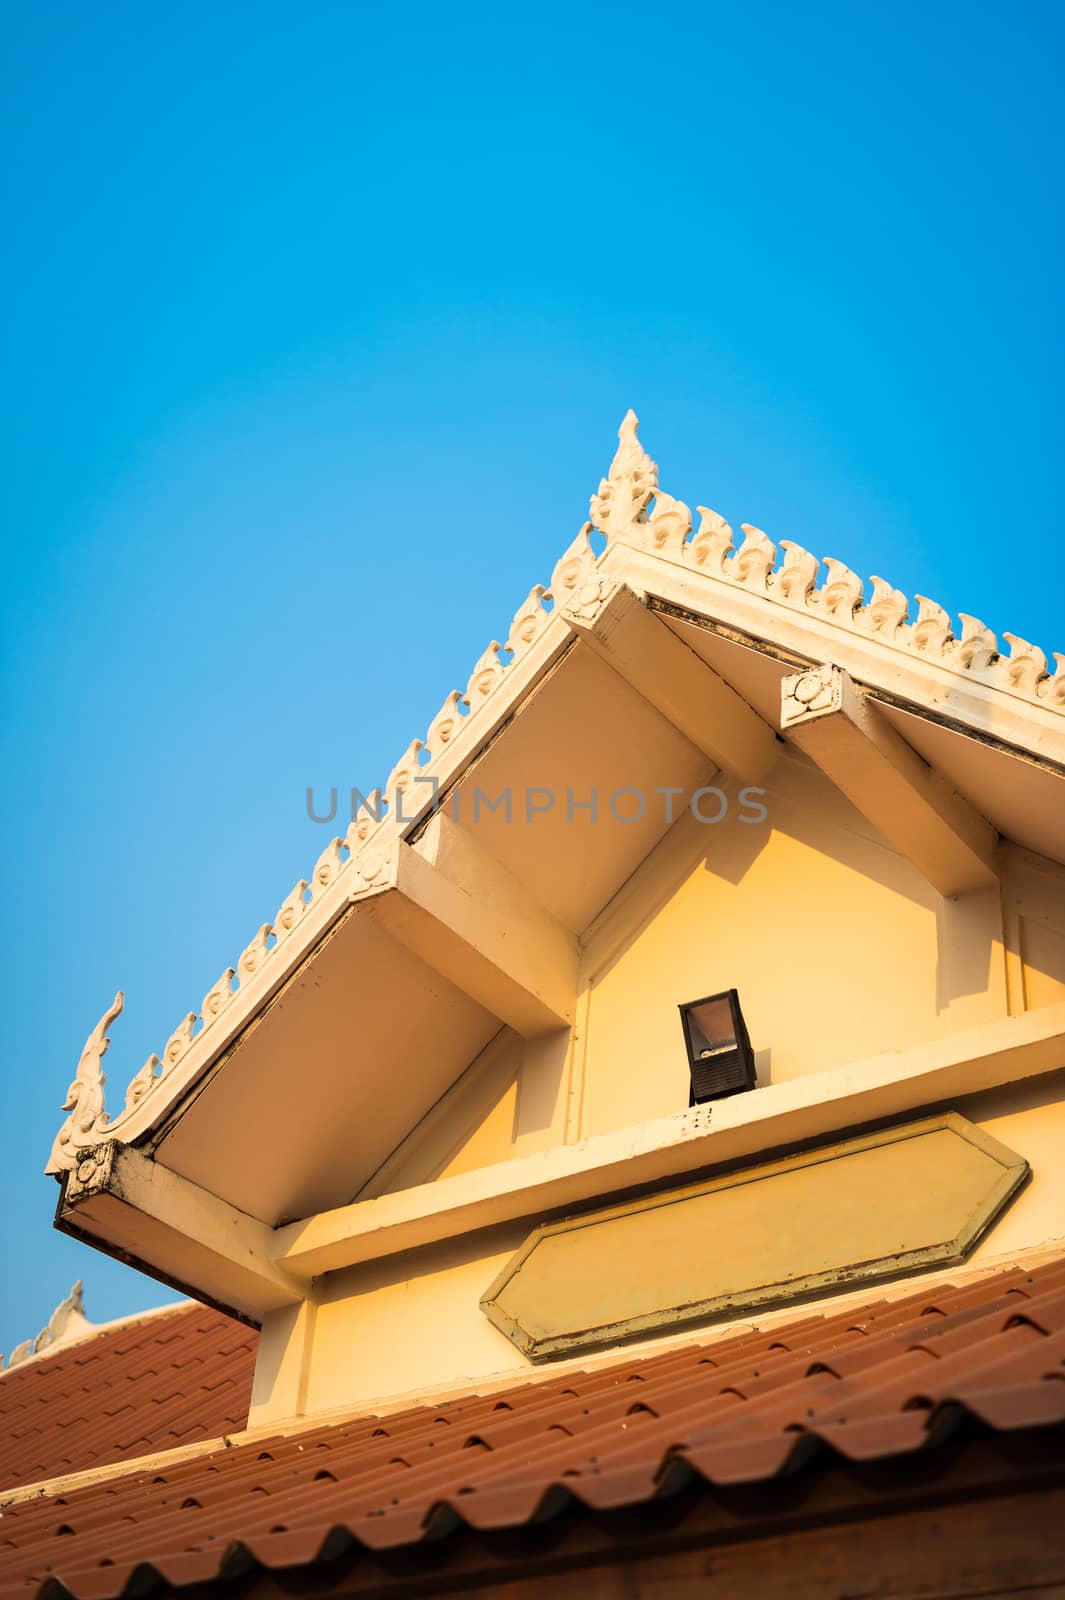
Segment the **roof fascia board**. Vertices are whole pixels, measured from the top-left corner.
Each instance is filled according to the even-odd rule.
[[[787,1147],[824,1135],[1059,1069],[1065,1064],[1065,1001],[852,1064],[807,1075],[679,1114],[340,1208],[276,1229],[274,1241],[275,1261],[287,1274],[306,1282],[320,1274],[430,1244],[478,1229],[605,1197],[614,1192]]]
[[[303,1301],[308,1287],[292,1278],[274,1259],[273,1229],[116,1139],[82,1152],[78,1165],[65,1175],[56,1211],[56,1227],[133,1263],[152,1276],[179,1287],[248,1320],[259,1321],[266,1312]]]
[[[998,684],[963,675],[956,667],[893,645],[880,634],[846,625],[742,582],[730,580],[620,541],[608,549],[602,560],[603,572],[645,594],[653,609],[656,600],[691,614],[691,621],[718,621],[742,631],[756,645],[764,639],[812,665],[831,660],[863,684],[903,699],[915,712],[949,709],[952,716],[979,734],[984,732],[1028,755],[1036,754],[1065,769],[1065,723],[1060,706],[1049,698],[1044,705],[1014,693]]]

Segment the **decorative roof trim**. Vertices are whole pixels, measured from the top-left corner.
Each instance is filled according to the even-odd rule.
[[[24,1341],[15,1347],[7,1361],[8,1370],[39,1354],[47,1353],[56,1345],[68,1343],[90,1331],[95,1331],[95,1326],[85,1317],[83,1303],[83,1284],[80,1279],[73,1286],[68,1296],[59,1303],[43,1329],[32,1339]],[[4,1358],[0,1355],[0,1367]]]
[[[917,616],[909,622],[910,600],[881,577],[871,577],[872,592],[866,600],[863,581],[840,561],[827,556],[822,562],[792,540],[779,541],[785,556],[777,562],[777,545],[758,527],[742,523],[743,541],[734,548],[732,527],[717,512],[699,505],[700,525],[693,535],[689,506],[657,489],[657,467],[638,442],[636,414],[629,411],[619,430],[620,444],[609,473],[591,502],[591,523],[611,540],[617,539],[797,609],[806,610],[849,631],[875,637],[881,643],[935,661],[1019,698],[1065,711],[1065,653],[1053,652],[1056,669],[1051,675],[1044,651],[1008,631],[1009,656],[1000,654],[996,637],[979,619],[960,612],[961,636],[955,636],[949,614],[934,601],[917,594]],[[818,574],[823,563],[826,577],[818,588]]]
[[[658,468],[639,442],[637,416],[630,409],[620,425],[618,450],[590,505],[590,517],[554,568],[548,588],[535,584],[515,614],[504,645],[494,639],[477,661],[464,691],[453,688],[422,739],[413,739],[380,790],[372,791],[344,836],[330,841],[307,878],[298,880],[271,922],[262,925],[233,968],[228,966],[204,997],[199,1013],[188,1012],[159,1054],[151,1054],[127,1087],[124,1107],[112,1121],[105,1107],[100,1062],[107,1047],[106,1029],[123,1008],[121,993],[90,1036],[62,1109],[68,1112],[44,1171],[58,1176],[75,1166],[78,1152],[118,1135],[129,1139],[151,1125],[162,1102],[187,1085],[281,979],[285,966],[277,952],[309,947],[349,899],[371,893],[385,878],[391,848],[428,806],[433,785],[452,781],[499,719],[496,708],[530,685],[571,641],[562,613],[595,614],[609,590],[595,568],[614,547],[629,547],[729,587],[949,672],[954,677],[1065,718],[1065,654],[1054,652],[1055,672],[1050,674],[1043,650],[1008,632],[1009,656],[999,654],[997,638],[980,620],[961,612],[958,636],[947,613],[936,602],[917,595],[917,617],[909,621],[910,601],[883,579],[874,576],[866,599],[863,580],[835,558],[819,559],[793,541],[780,540],[780,549],[761,529],[744,523],[738,547],[728,521],[702,505],[696,530],[688,506],[658,488]],[[607,547],[596,557],[590,538],[593,528],[607,537]],[[427,792],[416,801],[410,791],[421,782]]]

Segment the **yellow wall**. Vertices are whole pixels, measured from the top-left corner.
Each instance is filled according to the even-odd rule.
[[[790,753],[778,762],[766,797],[767,823],[744,823],[738,804],[718,826],[679,823],[585,933],[579,1020],[574,1037],[524,1042],[505,1028],[369,1185],[367,1197],[505,1160],[516,1154],[638,1123],[686,1107],[689,1087],[677,1003],[736,986],[751,1035],[761,1085],[892,1050],[1065,997],[1065,869],[1010,846],[1004,850],[1003,886],[944,901],[810,764]]]
[[[363,1197],[410,1187],[574,1139],[644,1122],[687,1106],[687,1080],[677,1003],[731,986],[739,988],[763,1084],[895,1050],[1065,997],[1065,871],[1012,846],[1003,851],[1003,886],[944,903],[813,768],[790,754],[775,769],[764,828],[732,820],[703,829],[678,824],[585,933],[579,1018],[573,1033],[526,1042],[504,1027],[367,1186]],[[532,1219],[329,1275],[318,1284],[317,1303],[301,1323],[279,1312],[264,1327],[254,1416],[265,1418],[388,1402],[529,1371],[528,1363],[479,1311],[479,1298],[537,1220]],[[976,1259],[993,1257],[1062,1235],[1062,1174],[1065,1170],[1065,1075],[1064,1071],[963,1101],[955,1107],[1031,1162],[1032,1178],[977,1248]]]
[[[575,1113],[571,1137],[596,1134],[680,1109],[687,1104],[688,1082],[677,1004],[728,988],[738,988],[762,1085],[894,1050],[1005,1015],[1010,1008],[1003,924],[1018,927],[1016,907],[1023,886],[1024,915],[1019,924],[1018,983],[1026,1005],[1046,1004],[1065,995],[1065,873],[1022,852],[1008,852],[1006,885],[944,901],[815,770],[790,756],[779,763],[766,799],[768,822],[763,826],[742,823],[736,810],[718,826],[705,828],[664,901],[620,936],[616,918],[603,918],[587,939],[583,1025],[574,1057]],[[651,857],[642,870],[648,903],[656,907],[654,879],[678,865]]]
[[[529,1373],[531,1365],[479,1310],[479,1300],[538,1219],[531,1219],[332,1274],[322,1282],[307,1359],[303,1395],[306,1413],[402,1400],[402,1396],[459,1390],[470,1383]],[[1064,1072],[959,1101],[955,1108],[1030,1162],[1033,1176],[977,1246],[970,1260],[976,1263],[1062,1235],[1062,1173],[1065,1169],[1065,1076]],[[266,1321],[260,1365],[264,1377],[256,1398],[266,1416],[271,1408],[269,1353],[272,1341],[286,1343],[291,1315],[280,1311]]]
[[[520,1224],[356,1267],[327,1278],[317,1311],[306,1389],[307,1413],[352,1404],[364,1399],[396,1396],[449,1384],[459,1387],[484,1375],[528,1367],[506,1338],[494,1328],[478,1307],[481,1295],[523,1240],[527,1229]]]
[[[361,1190],[357,1198],[368,1199],[504,1160],[512,1153],[518,1097],[518,1079],[523,1057],[523,1041],[510,1030],[503,1027],[449,1090],[411,1132]]]
[[[1007,852],[1004,909],[1011,1010],[1017,1012],[1065,1000],[1065,869],[1025,850],[1012,849]]]

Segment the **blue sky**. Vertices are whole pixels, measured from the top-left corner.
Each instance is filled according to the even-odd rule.
[[[1061,6],[964,3],[463,6],[44,4],[8,9],[4,53],[5,372],[3,715],[6,902],[4,1273],[0,1350],[35,1332],[78,1275],[98,1321],[162,1301],[167,1290],[50,1231],[55,1185],[40,1175],[82,1041],[118,985],[128,993],[108,1060],[112,1098],[248,941],[326,841],[304,813],[305,786],[379,782],[575,534],[630,404],[669,491],[1004,628],[1062,650],[1061,429]]]

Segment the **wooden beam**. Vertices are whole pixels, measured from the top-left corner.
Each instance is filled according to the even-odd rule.
[[[255,1323],[269,1311],[300,1302],[308,1291],[274,1262],[274,1232],[268,1225],[244,1213],[116,1138],[79,1153],[78,1164],[66,1174],[56,1213],[55,1226],[137,1266],[151,1276]]]
[[[786,737],[804,751],[899,852],[944,896],[952,896],[998,882],[998,836],[989,823],[905,742],[876,705],[863,695],[843,669],[828,664],[791,675],[782,681],[781,728]]]
[[[643,599],[624,583],[607,585],[592,606],[580,604],[580,596],[562,614],[573,632],[713,762],[713,766],[747,783],[759,783],[777,757],[776,733],[740,695],[649,609]]]
[[[443,812],[436,813],[413,846],[400,841],[392,890],[364,902],[362,911],[478,1003],[527,1038],[569,1026],[574,1018],[579,959],[577,938],[535,901],[529,890],[466,831]]]

